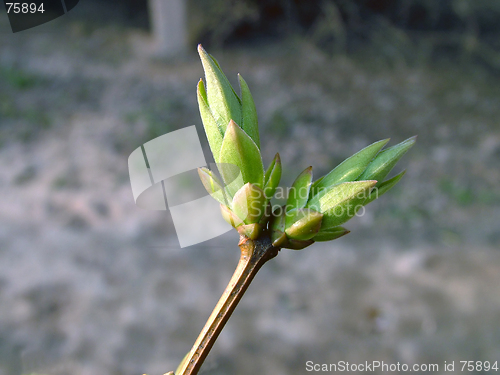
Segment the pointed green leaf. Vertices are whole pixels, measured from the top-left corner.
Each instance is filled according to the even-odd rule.
[[[208,105],[207,101],[205,88],[202,80],[200,79],[197,90],[197,95],[200,113],[205,131],[216,164],[219,160],[220,149],[222,144],[223,136],[223,132],[221,128],[217,123]]]
[[[379,197],[384,194],[388,191],[399,182],[406,172],[406,170],[403,170],[402,172],[390,179],[385,181],[379,186],[377,186],[371,191],[367,201],[365,201],[364,205],[366,205]]]
[[[378,181],[364,181],[346,182],[326,188],[325,193],[317,195],[308,202],[306,207],[311,208],[324,214],[322,222],[322,228],[327,228],[337,226],[344,223],[354,216],[356,212],[360,209],[368,197],[370,190]]]
[[[317,242],[324,241],[329,241],[337,239],[349,233],[350,233],[350,231],[342,227],[339,226],[337,227],[321,229],[313,238],[313,240]]]
[[[273,197],[276,190],[279,184],[281,178],[282,170],[281,162],[280,158],[279,153],[277,153],[271,164],[265,173],[264,180],[264,190],[267,197],[269,198]]]
[[[379,181],[378,186],[382,184],[383,180],[391,171],[397,162],[416,142],[416,135],[379,153],[376,157],[368,166],[361,176],[359,176],[358,180],[375,180]]]
[[[289,239],[304,240],[308,240],[314,237],[318,232],[321,226],[323,214],[310,209],[294,209],[286,213],[285,226],[285,233]]]
[[[224,72],[223,72],[221,67],[218,61],[212,54],[208,54],[213,61],[219,69],[226,81],[228,81],[228,80]],[[236,92],[232,86],[231,84],[230,86],[231,88],[236,98],[237,98],[241,106],[241,100]]]
[[[230,120],[240,123],[242,118],[241,113],[241,106],[240,101],[231,85],[217,63],[214,60],[203,48],[200,43],[198,47],[198,51],[203,65],[207,87],[207,99],[208,105],[212,112],[216,121],[224,132]]]
[[[312,178],[312,165],[303,171],[296,179],[293,183],[288,195],[287,202],[286,206],[288,211],[298,208],[304,208],[309,198],[309,194]]]
[[[223,179],[227,184],[234,179],[234,173],[230,166],[233,165],[239,168],[241,172],[243,183],[251,183],[256,185],[262,189],[264,174],[262,161],[259,149],[248,135],[232,120],[228,126],[223,141],[220,154],[220,171]],[[229,192],[234,196],[235,190]],[[227,166],[224,164],[230,164]]]
[[[269,166],[265,172],[264,179],[264,184],[267,185],[270,177],[274,169],[276,163],[278,162],[281,164],[279,153],[277,153]]]
[[[213,173],[213,172],[208,169],[204,167],[202,168],[198,168],[198,173],[203,185],[209,194],[220,203],[225,205],[230,206],[230,202],[227,197],[221,183]]]
[[[232,211],[246,224],[250,224],[257,223],[263,215],[265,211],[267,203],[267,199],[264,193],[264,191],[257,186],[247,182],[235,195],[232,202]]]
[[[325,176],[320,182],[316,184],[313,194],[311,197],[315,195],[320,191],[330,186],[344,182],[353,181],[357,179],[365,170],[377,154],[387,143],[390,139],[385,139],[371,144],[345,160]]]
[[[243,78],[239,73],[238,75],[239,81],[241,94],[242,118],[242,122],[241,126],[244,131],[251,137],[259,148],[260,148],[259,132],[258,127],[258,122],[257,113],[253,98],[251,94],[247,84]]]

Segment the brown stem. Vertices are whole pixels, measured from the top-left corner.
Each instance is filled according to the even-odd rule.
[[[267,237],[263,237],[256,240],[251,240],[245,236],[241,236],[239,244],[241,254],[239,262],[235,271],[229,283],[192,348],[188,354],[180,370],[176,375],[196,375],[221,331],[256,274],[262,265],[269,260],[275,257],[278,253],[279,249],[272,246],[270,239]]]

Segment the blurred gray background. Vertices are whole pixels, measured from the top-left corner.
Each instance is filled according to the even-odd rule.
[[[500,168],[500,0],[269,1],[191,0],[187,5],[185,50],[167,56],[152,34],[146,1],[82,1],[70,14],[38,27],[12,35],[5,12],[0,17],[0,374],[95,375],[161,374],[174,369],[191,346],[231,276],[239,256],[235,231],[194,247],[180,249],[169,213],[140,210],[133,202],[127,167],[127,156],[141,144],[160,135],[194,124],[203,136],[196,100],[196,85],[203,72],[195,48],[200,41],[216,57],[233,85],[239,71],[251,87],[259,115],[264,165],[279,151],[284,165],[283,187],[289,185],[300,171],[312,164],[317,178],[362,147],[390,136],[392,145],[418,133],[418,142],[395,170],[409,169],[405,177],[391,192],[367,207],[367,213],[345,225],[353,232],[340,240],[299,251],[284,250],[261,270],[214,347],[203,369],[203,374],[306,374],[306,361],[322,363],[378,361],[440,365],[438,373],[444,373],[444,362],[456,361],[454,373],[461,373],[459,360],[500,361]]]

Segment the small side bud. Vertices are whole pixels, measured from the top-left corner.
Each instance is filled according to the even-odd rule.
[[[237,228],[242,225],[244,224],[242,220],[229,209],[230,208],[226,206],[222,204],[221,204],[221,214],[225,221],[235,228]]]
[[[201,181],[208,193],[221,204],[228,206],[231,204],[227,197],[221,183],[220,182],[213,173],[213,172],[203,166],[202,168],[198,168],[198,173]]]
[[[370,191],[378,181],[356,181],[354,182],[347,182],[330,187],[323,193],[317,195],[309,201],[306,207],[311,208],[324,214],[322,225],[323,228],[335,227],[344,223],[354,216],[358,210],[362,207],[369,195]]]
[[[304,240],[310,240],[317,234],[321,226],[323,214],[310,209],[296,209],[286,213],[286,218],[285,220],[286,224],[285,233],[289,239]]]
[[[266,207],[268,202],[263,190],[251,183],[247,183],[240,189],[236,193],[232,202],[232,211],[246,224],[250,224],[257,223],[265,213]]]
[[[237,228],[236,228],[239,234],[247,237],[253,240],[257,239],[262,231],[262,227],[258,224],[254,223],[256,224],[252,224],[242,225]]]
[[[287,239],[285,232],[285,206],[276,209],[273,213],[270,223],[269,227],[271,232],[271,240],[274,247],[282,247],[286,243]]]

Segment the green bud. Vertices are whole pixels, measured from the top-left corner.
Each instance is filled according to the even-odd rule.
[[[265,173],[264,178],[264,192],[268,198],[272,198],[279,184],[281,178],[282,170],[281,162],[280,157],[278,152],[275,157]]]
[[[353,181],[357,179],[365,170],[377,154],[387,143],[390,139],[385,139],[371,144],[345,160],[329,173],[321,180],[317,181],[314,186],[314,189],[311,193],[311,198],[320,191],[330,186],[344,182]]]
[[[264,214],[268,201],[262,189],[255,185],[250,183],[247,183],[233,196],[232,207],[233,212],[246,224],[251,224],[258,223],[261,218]]]
[[[257,239],[262,231],[262,227],[259,225],[261,224],[253,223],[255,224],[242,225],[236,228],[239,234],[248,237],[253,240]]]
[[[241,123],[242,116],[240,100],[226,77],[213,57],[206,52],[200,44],[198,50],[205,73],[205,77],[207,86],[207,102],[217,123],[221,128],[224,133],[230,120]]]
[[[273,215],[269,226],[271,233],[271,240],[274,247],[282,247],[287,242],[287,238],[285,233],[285,206],[276,209]]]
[[[223,179],[227,184],[232,179],[233,175],[231,165],[237,166],[241,172],[243,183],[251,183],[261,188],[263,187],[264,171],[260,152],[254,141],[233,121],[231,120],[225,133],[220,153],[220,171]],[[235,193],[234,188],[238,189],[242,186],[235,186],[230,192],[231,196]],[[229,166],[224,165],[229,163]]]
[[[379,197],[384,194],[388,191],[399,182],[406,172],[406,170],[403,170],[402,172],[390,179],[385,181],[379,186],[377,186],[371,191],[367,201],[365,201],[364,205],[366,205]]]
[[[253,139],[258,148],[260,148],[260,144],[258,127],[258,123],[257,112],[255,106],[254,101],[247,84],[243,78],[240,74],[238,74],[239,83],[240,85],[241,99],[242,122],[241,126],[244,131]]]
[[[416,135],[404,141],[381,152],[377,156],[368,166],[361,176],[359,176],[358,180],[378,180],[378,187],[383,183],[383,179],[388,175],[398,161],[416,142]]]
[[[285,232],[289,240],[291,239],[302,240],[310,240],[317,234],[320,229],[323,216],[321,213],[310,209],[294,209],[286,213],[285,224]]]
[[[354,182],[347,182],[332,186],[326,189],[324,193],[318,194],[307,203],[306,207],[313,209],[324,214],[322,222],[322,228],[335,227],[347,221],[355,215],[357,211],[361,208],[368,197],[371,189],[378,181],[356,181]]]
[[[236,228],[244,224],[244,222],[235,214],[233,212],[230,208],[222,204],[221,205],[221,214],[225,221],[235,228]]]
[[[217,178],[217,177],[213,175],[213,172],[208,169],[204,167],[202,168],[198,168],[198,173],[203,185],[209,194],[220,203],[229,207],[231,204],[226,195],[221,183]]]
[[[339,226],[337,227],[321,229],[313,238],[313,240],[317,242],[324,241],[329,241],[337,239],[349,233],[350,233],[350,231],[342,227]]]
[[[311,184],[312,178],[312,165],[303,171],[296,179],[292,185],[290,192],[288,197],[286,206],[288,211],[295,209],[299,209],[305,207],[309,197],[309,192]]]
[[[204,85],[201,78],[198,84],[197,95],[200,113],[205,131],[209,144],[211,150],[214,157],[215,162],[218,163],[219,161],[219,155],[223,139],[224,133],[220,125],[218,125],[208,105],[207,96]]]
[[[404,175],[404,171],[391,179],[383,181],[398,161],[414,144],[416,137],[412,137],[397,145],[381,151],[389,139],[373,143],[345,160],[325,176],[312,183],[312,167],[308,167],[295,180],[290,191],[286,205],[272,213],[271,199],[274,195],[279,184],[282,172],[281,160],[277,153],[269,168],[264,172],[260,148],[257,113],[254,102],[246,81],[238,74],[240,97],[234,90],[215,59],[199,45],[198,50],[204,68],[206,86],[201,79],[197,89],[198,104],[210,147],[225,185],[206,167],[198,170],[202,183],[210,194],[221,203],[221,211],[225,220],[238,230],[240,234],[256,240],[266,228],[274,246],[280,248],[301,249],[317,241],[329,241],[347,234],[348,230],[339,226],[354,216],[358,210],[392,188]]]

